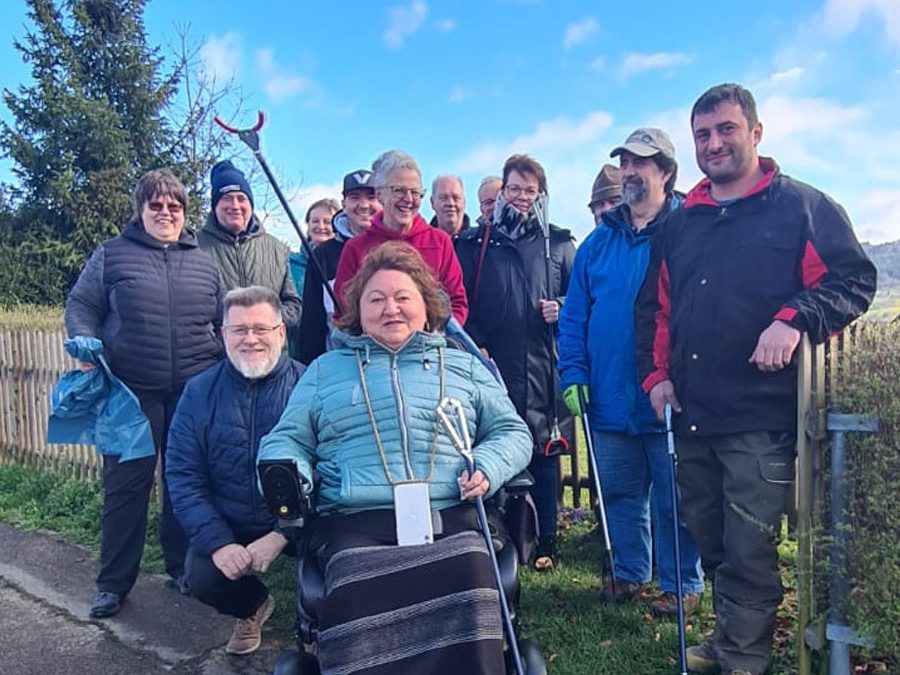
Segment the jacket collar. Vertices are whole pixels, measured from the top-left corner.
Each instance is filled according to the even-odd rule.
[[[264,229],[255,214],[251,214],[251,218],[246,228],[238,234],[234,234],[220,225],[214,211],[211,211],[208,216],[203,228],[204,232],[218,239],[232,244],[237,241],[241,241],[264,234]]]
[[[718,202],[711,197],[711,182],[708,178],[704,178],[688,193],[685,203],[685,209],[700,205],[719,206]],[[772,158],[760,156],[759,162],[763,175],[761,180],[738,199],[744,199],[765,190],[780,171],[776,163]]]
[[[336,328],[332,333],[332,337],[337,347],[345,347],[357,350],[365,350],[367,354],[371,352],[382,352],[390,354],[398,354],[415,350],[425,350],[446,345],[446,339],[442,334],[419,331],[413,334],[402,347],[396,350],[392,350],[367,334],[353,335]]]
[[[471,223],[470,219],[468,215],[464,213],[462,225],[459,231],[454,235],[450,235],[454,239],[467,230],[471,227]],[[439,228],[436,214],[429,222],[429,225],[433,228]]]
[[[681,193],[674,192],[667,197],[660,210],[654,218],[641,232],[637,232],[633,229],[630,208],[627,204],[623,203],[618,206],[603,213],[601,222],[605,226],[625,232],[627,236],[636,237],[646,236],[652,233],[660,222],[673,211],[682,206],[686,200]]]

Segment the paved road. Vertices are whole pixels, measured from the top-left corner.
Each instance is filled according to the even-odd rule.
[[[163,577],[142,574],[117,617],[102,621],[88,619],[97,564],[85,550],[69,543],[57,535],[44,532],[24,532],[0,522],[0,673],[6,675],[147,675],[157,673],[215,675],[262,675],[269,672],[279,653],[290,646],[265,631],[263,647],[257,654],[246,657],[228,657],[222,649],[231,631],[232,620],[163,586]]]

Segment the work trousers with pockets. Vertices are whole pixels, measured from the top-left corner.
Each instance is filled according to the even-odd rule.
[[[712,580],[716,621],[713,644],[723,672],[740,669],[759,675],[765,672],[771,662],[771,644],[777,608],[783,598],[776,548],[780,537],[782,513],[794,475],[795,435],[791,432],[760,431],[708,437],[678,437],[677,447],[683,515],[699,549],[705,574]]]
[[[123,597],[129,593],[136,580],[145,543],[150,493],[152,489],[157,458],[153,456],[120,463],[118,456],[103,456],[103,479],[104,499],[101,523],[101,548],[100,569],[95,583],[99,591],[114,592]],[[165,475],[165,456],[169,426],[181,393],[181,387],[176,391],[134,391],[150,424],[153,438]],[[187,539],[173,512],[167,489],[162,481],[163,506],[159,528],[159,538],[162,549],[166,572],[174,579],[181,577],[184,570],[184,559],[187,548]]]

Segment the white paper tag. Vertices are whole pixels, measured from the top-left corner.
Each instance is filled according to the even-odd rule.
[[[424,482],[414,482],[395,485],[393,489],[397,537],[398,545],[402,546],[417,545],[433,543],[434,538],[428,484]]]

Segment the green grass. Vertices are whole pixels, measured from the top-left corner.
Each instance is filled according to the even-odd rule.
[[[674,620],[656,620],[649,614],[649,599],[628,605],[606,606],[599,602],[600,570],[604,552],[592,518],[583,511],[565,510],[561,523],[558,565],[552,572],[539,574],[527,569],[522,571],[521,613],[524,637],[540,640],[551,675],[638,675],[677,672],[677,626]],[[75,480],[63,474],[4,464],[0,468],[0,519],[25,529],[50,529],[97,552],[102,495],[99,484]],[[295,568],[293,560],[281,557],[264,578],[278,604],[270,624],[280,637],[290,641],[295,615]],[[790,589],[779,618],[780,634],[776,634],[776,660],[771,675],[788,675],[795,672],[791,627],[794,620],[793,595]],[[157,536],[158,512],[152,508],[143,564],[144,571],[158,574],[163,569]],[[712,628],[711,602],[707,592],[699,613],[688,620],[688,644],[699,643]],[[783,560],[791,561],[794,548],[789,544],[782,546]],[[784,564],[787,589],[792,586],[792,568]]]

